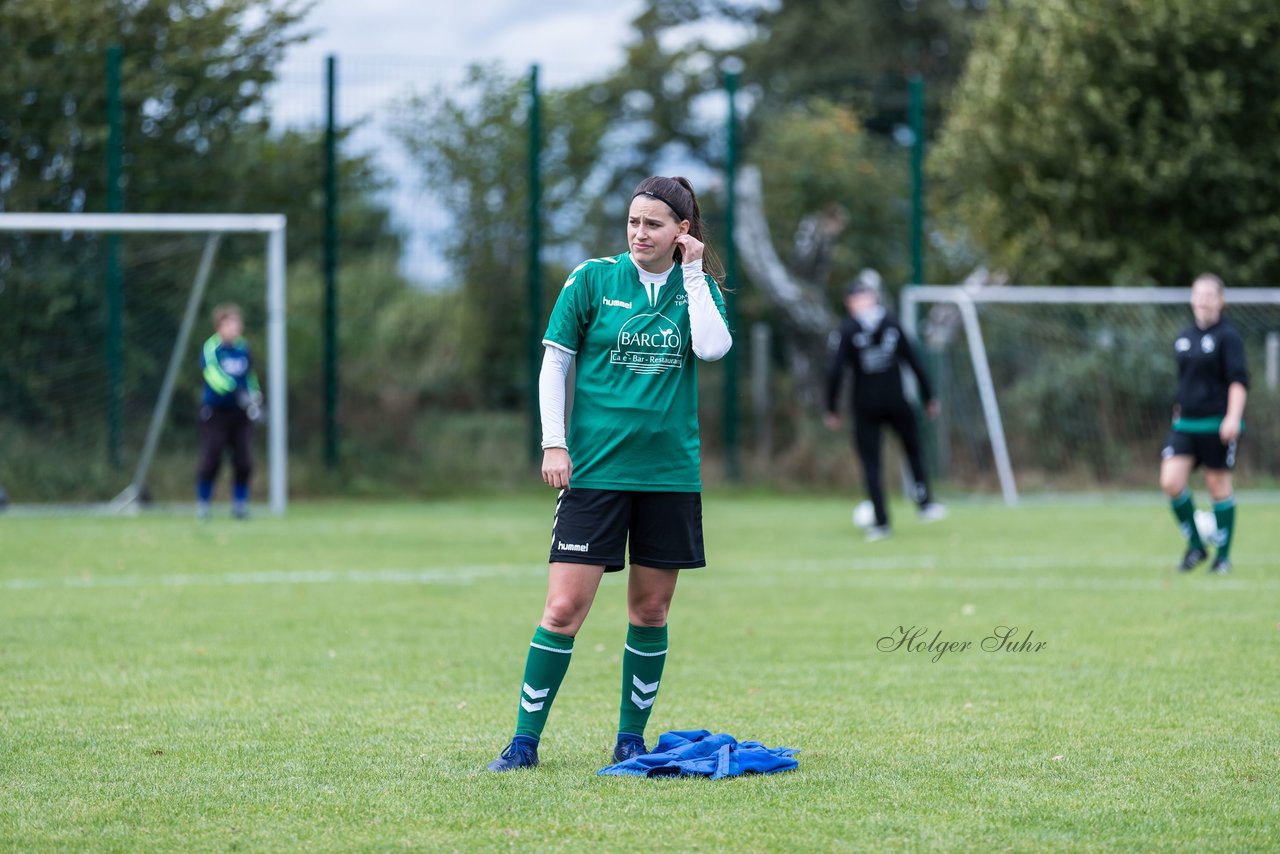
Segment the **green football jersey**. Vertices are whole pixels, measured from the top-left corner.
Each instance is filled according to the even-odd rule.
[[[617,256],[587,260],[570,274],[553,308],[544,341],[576,354],[576,381],[567,439],[573,470],[570,484],[584,488],[647,491],[692,492],[701,491],[696,357],[692,351],[687,297],[681,268],[676,265],[652,303],[628,252]],[[718,285],[707,276],[710,293],[723,318],[726,309]]]

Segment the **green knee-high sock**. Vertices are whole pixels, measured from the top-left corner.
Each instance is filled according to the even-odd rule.
[[[655,627],[629,625],[622,663],[622,689],[619,724],[619,734],[632,734],[642,737],[655,700],[666,659],[668,640],[667,626]]]
[[[515,735],[539,740],[553,701],[568,668],[574,641],[574,637],[553,632],[539,626],[534,633],[526,661]]]
[[[1217,558],[1225,560],[1229,560],[1230,549],[1234,530],[1235,506],[1234,495],[1213,504],[1218,532],[1216,540],[1217,548]]]
[[[1171,500],[1171,506],[1181,532],[1188,543],[1189,547],[1204,550],[1204,544],[1198,532],[1195,522],[1195,508],[1190,489],[1184,489],[1179,496]]]

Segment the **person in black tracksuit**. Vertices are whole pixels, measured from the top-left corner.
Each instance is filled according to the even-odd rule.
[[[839,328],[828,375],[826,425],[833,430],[841,425],[836,403],[846,369],[852,367],[854,378],[852,401],[854,444],[864,472],[867,490],[875,512],[875,524],[866,530],[868,540],[881,539],[889,534],[889,521],[882,482],[881,457],[881,428],[886,424],[897,433],[906,453],[913,478],[912,495],[923,521],[934,521],[947,515],[944,507],[932,500],[923,458],[919,431],[914,411],[905,396],[900,367],[904,361],[915,374],[929,417],[937,417],[940,403],[934,398],[928,377],[898,321],[879,304],[878,288],[865,276],[860,276],[847,291],[846,304],[850,315]]]

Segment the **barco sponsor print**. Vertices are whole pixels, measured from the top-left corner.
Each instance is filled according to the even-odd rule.
[[[684,359],[682,338],[676,323],[660,313],[639,314],[627,321],[619,331],[615,349],[610,351],[610,363],[620,365],[637,374],[661,374],[672,368],[682,368]]]

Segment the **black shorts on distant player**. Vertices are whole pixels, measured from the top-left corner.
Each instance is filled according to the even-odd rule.
[[[1224,444],[1217,433],[1193,433],[1174,430],[1169,433],[1162,454],[1162,459],[1174,456],[1187,456],[1193,459],[1193,468],[1203,467],[1210,470],[1229,471],[1234,469],[1237,446],[1237,440]]]

